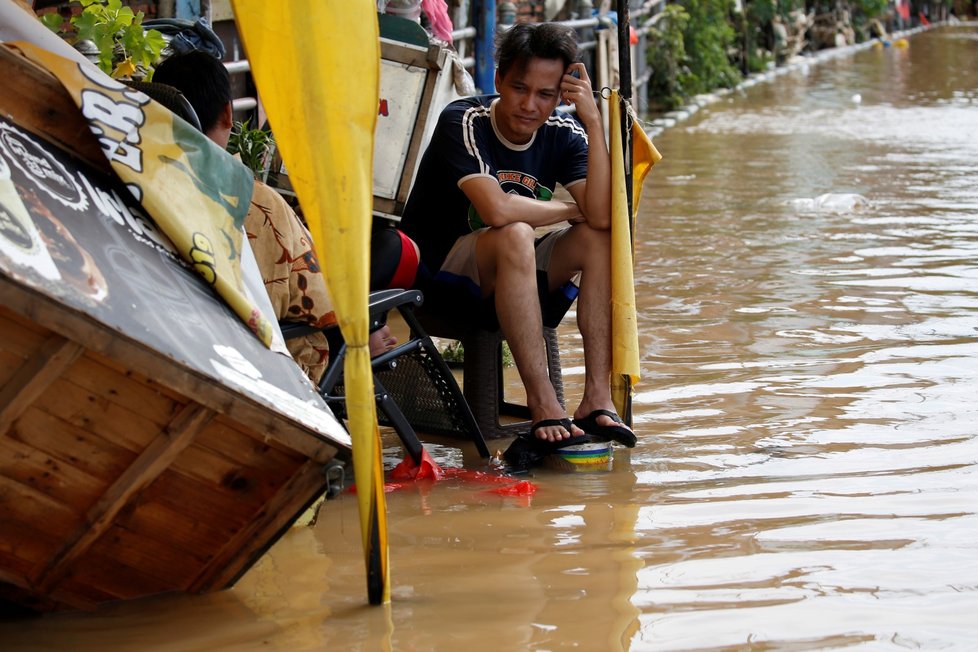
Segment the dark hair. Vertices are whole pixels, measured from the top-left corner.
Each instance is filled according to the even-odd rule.
[[[219,117],[231,99],[229,74],[223,63],[211,55],[200,51],[196,51],[185,54],[170,56],[157,67],[153,77],[153,82],[167,84],[180,90],[193,107],[197,115],[202,129],[205,133],[215,126]]]
[[[554,59],[562,59],[564,69],[578,60],[578,49],[576,33],[572,28],[553,23],[519,23],[496,35],[495,48],[495,58],[500,77],[505,77],[507,73],[514,65],[522,69],[531,58]]]

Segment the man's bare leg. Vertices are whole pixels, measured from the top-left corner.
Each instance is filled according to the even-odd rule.
[[[577,324],[583,340],[585,364],[585,386],[582,399],[574,414],[575,419],[584,418],[599,408],[616,412],[610,389],[611,357],[611,296],[610,232],[593,229],[584,224],[574,226],[554,247],[550,267],[551,285],[554,290],[579,269],[582,273],[577,312]],[[599,415],[596,420],[599,425],[608,426],[616,425],[607,415]]]
[[[542,318],[536,283],[536,269],[533,228],[523,223],[515,223],[502,227],[488,230],[480,236],[477,245],[477,259],[483,296],[494,293],[496,311],[502,331],[508,343],[527,394],[527,405],[534,423],[547,419],[563,419],[568,417],[558,400],[549,376],[546,352],[543,343]],[[571,432],[560,426],[546,426],[536,430],[535,436],[540,439],[553,442],[584,434],[578,427],[572,425]]]

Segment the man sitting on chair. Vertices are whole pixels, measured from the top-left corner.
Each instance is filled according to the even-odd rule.
[[[572,29],[550,23],[516,25],[497,36],[495,82],[499,95],[464,98],[448,105],[443,111],[420,165],[400,226],[421,247],[423,268],[435,276],[424,289],[426,296],[465,288],[479,301],[491,301],[525,387],[532,421],[531,434],[541,441],[560,444],[585,432],[633,446],[636,438],[616,414],[610,390],[611,348],[610,307],[610,231],[611,211],[610,162],[602,122],[585,67],[579,62],[576,38]],[[579,291],[577,321],[583,340],[586,372],[584,394],[571,422],[549,381],[542,325],[556,326]],[[574,201],[551,200],[558,182],[567,190]],[[578,119],[555,110],[562,101],[575,106]],[[563,223],[571,225],[541,233],[537,229]]]
[[[299,218],[278,192],[255,179],[254,192],[244,226],[278,321],[293,321],[321,328],[334,326],[337,322],[311,235]],[[229,75],[224,65],[212,55],[199,51],[168,58],[156,68],[153,81],[178,88],[196,111],[203,133],[220,146],[226,149],[233,124]],[[371,271],[371,290],[394,287],[393,283],[403,283],[406,288],[413,282],[418,262],[418,251],[413,242],[396,232],[373,237],[384,251],[372,250],[372,257],[384,263]],[[328,364],[328,345],[324,334],[318,333],[287,340],[286,344],[296,361],[314,384],[318,384]],[[387,325],[371,334],[370,349],[374,356],[397,343]]]

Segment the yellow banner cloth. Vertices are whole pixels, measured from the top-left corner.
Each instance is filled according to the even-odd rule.
[[[253,188],[253,176],[249,170],[195,129],[173,116],[171,112],[142,94],[109,77],[94,67],[82,65],[26,42],[7,43],[55,75],[78,106],[100,144],[112,168],[181,254],[219,294],[267,347],[272,343],[272,325],[246,293],[240,265],[244,218],[247,212]]]
[[[633,152],[633,211],[629,216],[627,200],[624,149],[621,137],[622,104],[618,91],[612,91],[609,101],[609,124],[612,177],[612,203],[611,252],[612,270],[611,279],[612,357],[611,382],[612,398],[619,414],[625,416],[631,414],[631,391],[641,374],[633,271],[634,225],[644,180],[651,168],[661,157],[637,121],[633,119],[631,132]]]
[[[338,321],[348,348],[344,370],[346,403],[353,446],[353,458],[370,604],[379,604],[390,600],[388,544],[381,450],[368,345],[369,241],[372,218],[373,138],[379,103],[379,35],[374,0],[268,2],[264,0],[232,0],[235,16],[262,102],[312,234],[326,276]]]

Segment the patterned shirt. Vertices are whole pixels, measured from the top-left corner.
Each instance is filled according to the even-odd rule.
[[[256,180],[254,192],[245,221],[245,229],[276,316],[281,321],[294,321],[319,327],[335,325],[337,321],[310,234],[291,208],[276,190]],[[314,383],[318,383],[328,363],[328,349],[326,338],[319,332],[310,335],[287,340],[286,344],[298,364]]]

